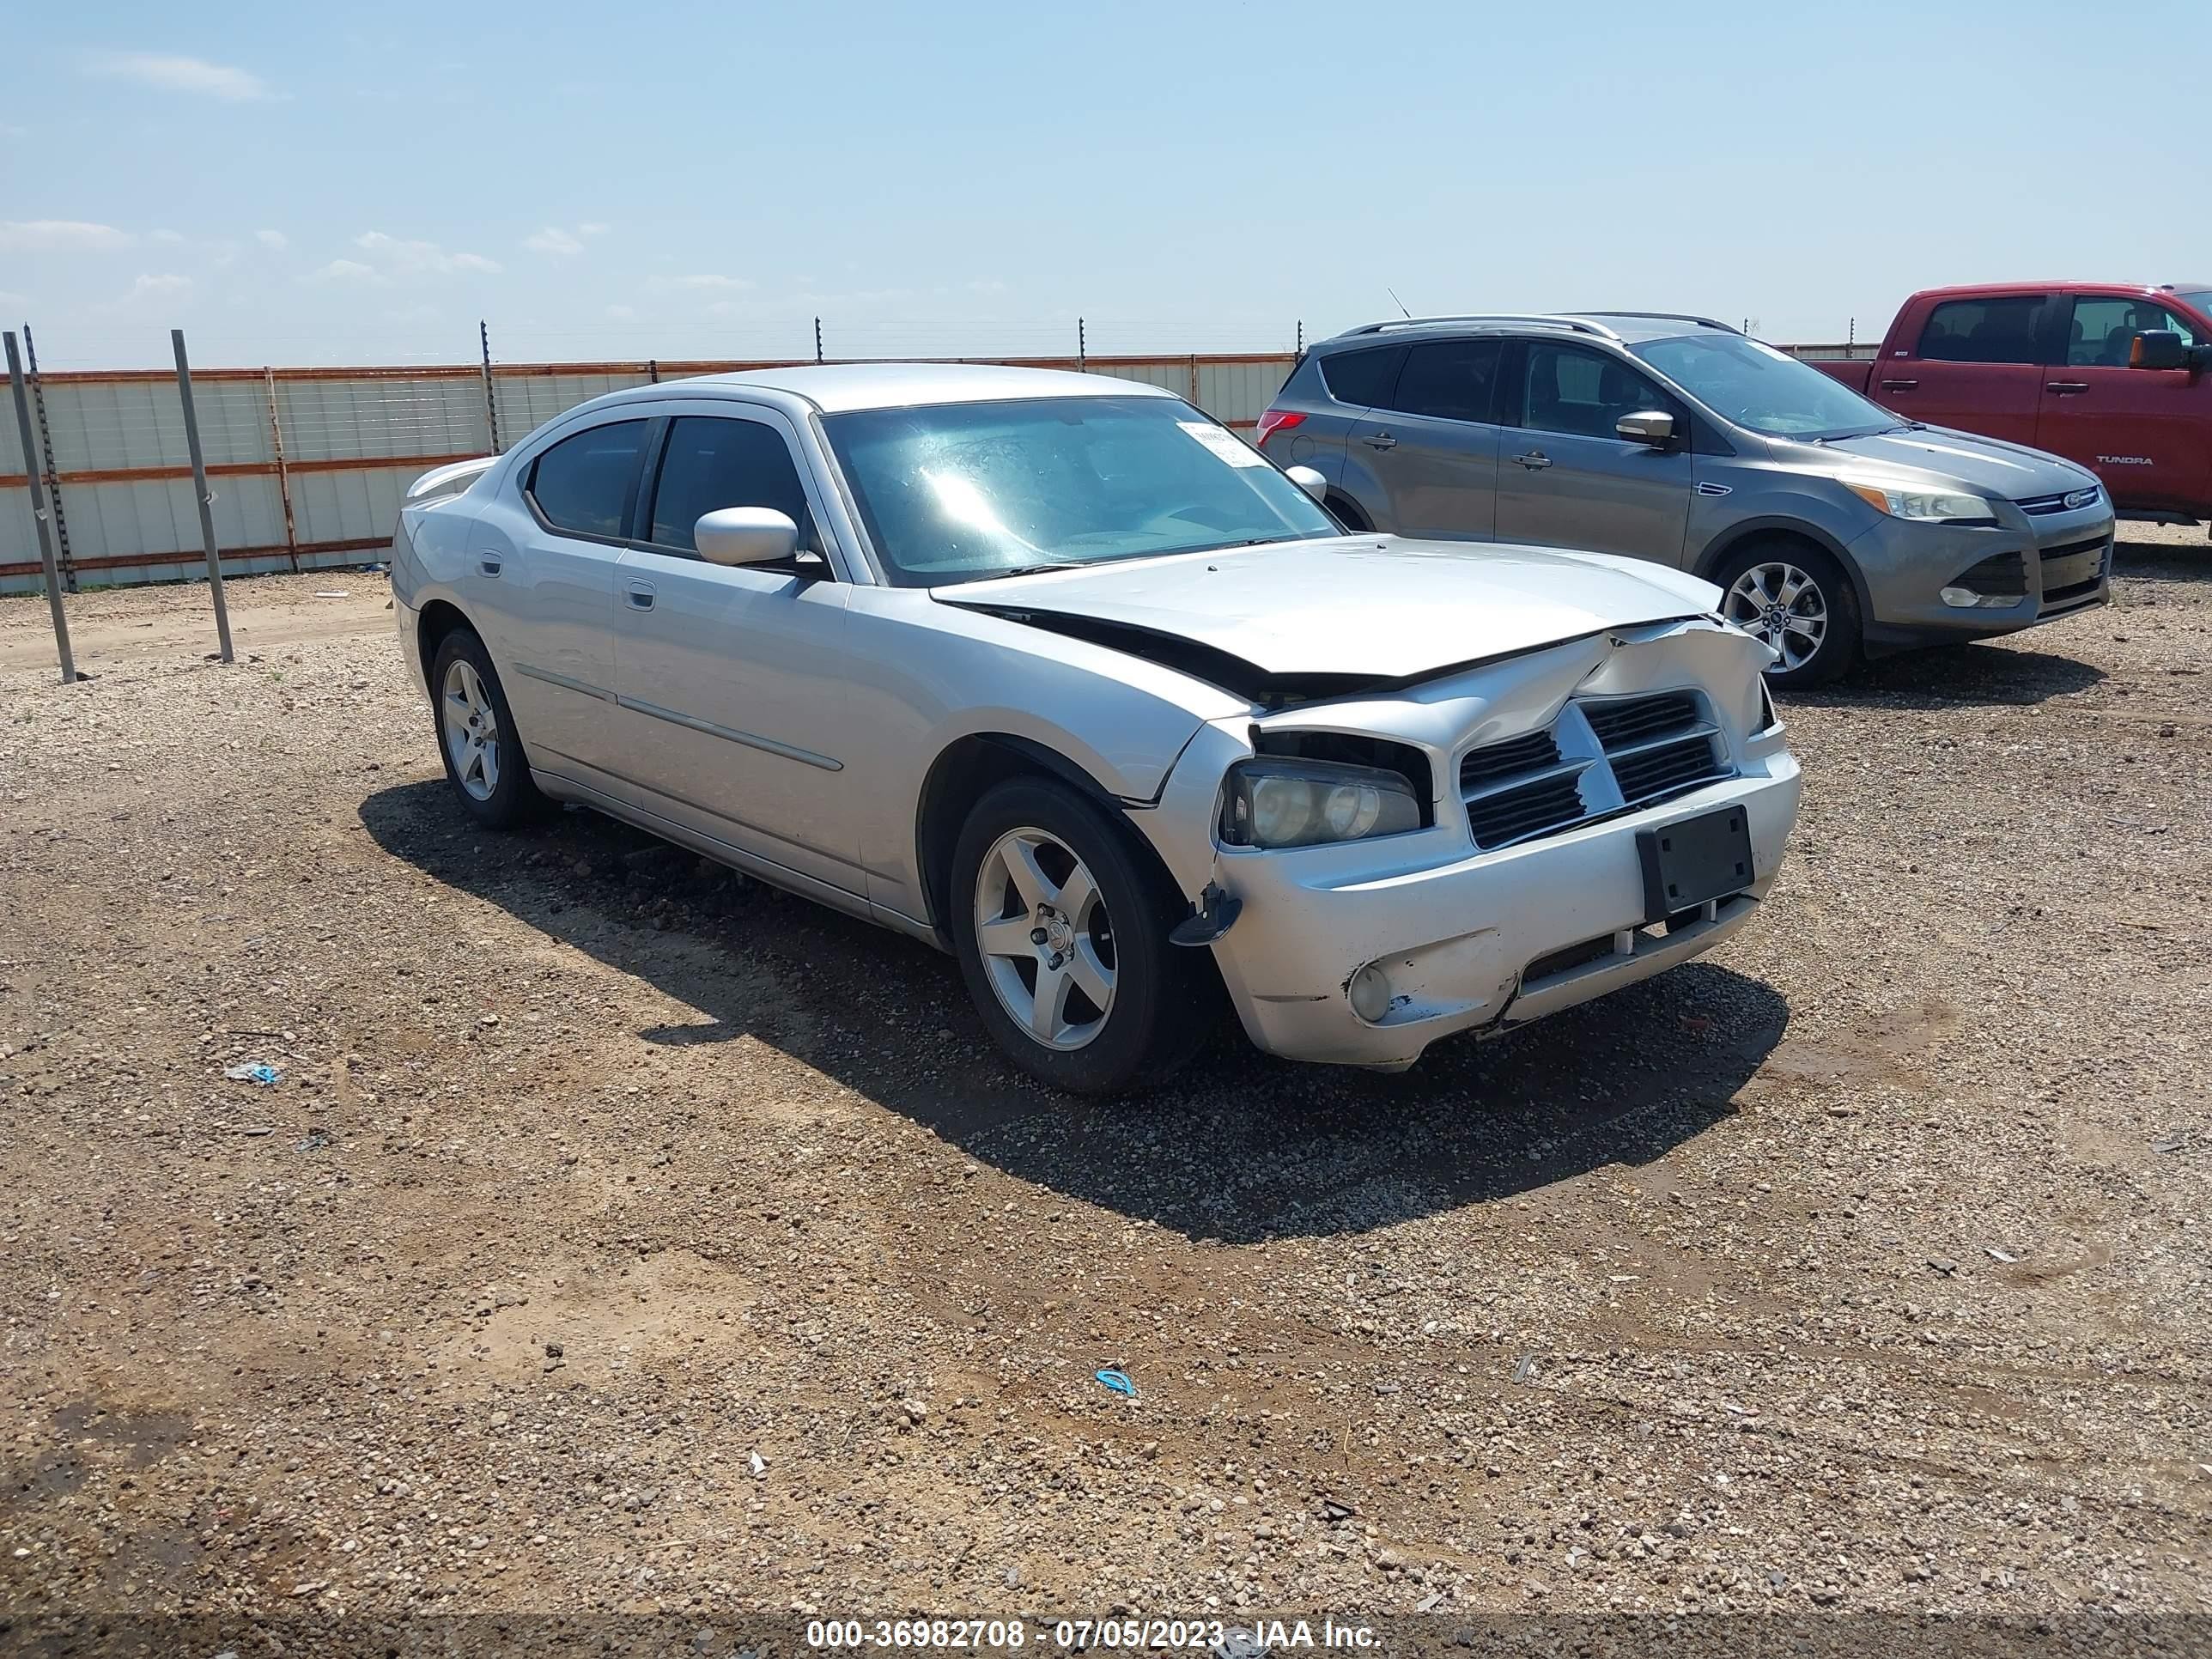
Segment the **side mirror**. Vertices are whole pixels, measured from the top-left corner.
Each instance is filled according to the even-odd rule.
[[[1616,423],[1616,433],[1621,439],[1657,448],[1668,447],[1675,441],[1675,422],[1674,415],[1665,412],[1647,410],[1624,416]]]
[[[2135,333],[2130,343],[2129,366],[2134,368],[2163,370],[2202,368],[2206,356],[2184,344],[2179,335],[2172,330],[2156,330]]]
[[[1285,469],[1285,476],[1316,502],[1324,501],[1328,488],[1328,480],[1317,470],[1304,465],[1295,465]]]
[[[798,529],[793,519],[777,509],[756,507],[733,507],[714,510],[696,520],[694,543],[702,560],[723,566],[746,566],[792,560],[797,550]]]

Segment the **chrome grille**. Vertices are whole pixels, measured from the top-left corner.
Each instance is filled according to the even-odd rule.
[[[1577,699],[1547,729],[1474,749],[1463,756],[1458,776],[1471,832],[1478,847],[1490,850],[1559,832],[1581,823],[1649,805],[1733,774],[1703,697],[1693,691],[1670,691],[1634,697]]]
[[[2077,500],[2070,507],[2067,503],[2067,495],[2076,492],[2067,492],[2019,500],[2014,504],[2028,516],[2045,516],[2069,511],[2081,511],[2100,503],[2103,498],[2101,489],[2091,485],[2086,500]]]

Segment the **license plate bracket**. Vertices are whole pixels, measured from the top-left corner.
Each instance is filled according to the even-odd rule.
[[[1656,923],[1674,914],[1741,891],[1755,881],[1755,869],[1746,810],[1738,805],[1638,833],[1637,843],[1643,870],[1646,923]]]

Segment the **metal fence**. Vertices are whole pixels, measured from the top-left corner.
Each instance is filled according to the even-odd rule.
[[[223,571],[234,574],[324,568],[382,558],[405,486],[428,467],[504,448],[549,418],[602,392],[663,380],[789,364],[775,361],[478,365],[404,368],[194,368],[191,377]],[[40,374],[27,373],[38,453],[27,461],[12,422],[0,422],[0,592],[34,592],[43,585],[28,488],[33,466],[45,482],[64,589],[191,578],[206,574],[178,381],[169,371],[101,371]],[[1251,428],[1291,368],[1292,354],[990,359],[1088,372],[1169,387],[1236,428]],[[0,380],[0,410],[7,410],[13,388]]]

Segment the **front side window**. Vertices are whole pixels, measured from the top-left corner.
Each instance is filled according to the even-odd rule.
[[[1608,356],[1580,348],[1543,340],[1528,343],[1522,390],[1520,422],[1528,429],[1618,441],[1616,422],[1628,415],[1649,411],[1677,412],[1675,403],[1644,377]]]
[[[1181,400],[1167,397],[1082,396],[853,411],[824,416],[822,426],[891,583],[908,586],[955,583],[1030,570],[1341,534],[1324,511],[1255,449]]]
[[[2041,323],[2048,296],[2026,295],[1947,301],[1936,305],[1923,331],[1918,355],[1923,360],[1990,364],[2033,364],[2040,361]]]
[[[1479,422],[1494,422],[1496,393],[1503,344],[1497,338],[1416,343],[1413,346],[1388,405],[1404,413]]]
[[[1636,356],[1721,418],[1766,436],[1806,440],[1863,435],[1894,428],[1899,419],[1812,367],[1761,342],[1732,332],[1715,331],[1642,342],[1629,348]]]
[[[2081,297],[2074,299],[2066,363],[2072,367],[2128,367],[2135,333],[2170,329],[2178,333],[2185,346],[2200,343],[2197,334],[2177,315],[2153,301],[2116,296]]]
[[[748,419],[716,416],[681,416],[672,421],[654,489],[650,520],[650,539],[656,546],[695,552],[696,520],[709,512],[729,507],[763,507],[787,514],[799,528],[800,549],[816,546],[806,494],[783,434],[768,424]]]
[[[632,419],[590,428],[550,447],[532,464],[528,493],[546,523],[556,529],[588,537],[615,539],[624,536],[644,451],[647,422]]]

